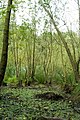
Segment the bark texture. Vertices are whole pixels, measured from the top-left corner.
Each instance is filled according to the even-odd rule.
[[[0,87],[2,85],[2,81],[3,81],[6,69],[7,64],[8,52],[8,46],[9,32],[9,26],[10,20],[11,10],[12,0],[8,0],[8,4],[7,9],[5,20],[4,26],[3,37],[3,43],[2,52],[0,64]]]

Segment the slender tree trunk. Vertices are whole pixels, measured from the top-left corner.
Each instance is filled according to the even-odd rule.
[[[12,28],[13,30],[13,55],[14,59],[15,71],[16,79],[18,80],[19,73],[18,66],[18,41],[15,40],[14,27],[15,25],[16,27],[15,18],[15,11],[14,9],[13,20]]]
[[[16,77],[18,81],[19,78],[19,49],[18,40],[16,43]]]
[[[8,52],[8,46],[9,32],[9,26],[10,20],[11,10],[12,0],[8,0],[8,5],[6,14],[4,27],[3,36],[3,43],[2,52],[0,66],[0,87],[2,85],[2,81],[3,81],[6,69],[7,64]]]
[[[79,13],[79,49],[80,47],[80,1],[78,0],[78,7],[79,11],[78,9]],[[80,62],[80,52],[79,50],[79,55],[77,63],[77,71],[80,77],[80,72],[79,68]]]
[[[79,17],[79,38],[80,36],[80,4],[79,0],[78,1],[78,5]],[[80,44],[80,41],[79,42]]]
[[[19,79],[18,83],[18,87],[22,87],[23,85],[22,84],[21,71],[22,65],[21,61],[22,61],[20,56],[19,62],[19,66],[18,77],[18,81]]]
[[[14,52],[13,50],[14,54],[14,62],[15,68],[16,80],[18,78],[17,71],[17,66],[16,53],[16,49],[15,45],[16,47],[15,37],[13,40],[13,44]]]
[[[64,62],[63,51],[63,47],[62,49],[63,46],[61,44],[61,57],[62,65],[63,75],[64,83],[63,81],[62,86],[66,86],[65,85],[67,81],[67,77],[66,79],[67,76],[66,71],[66,66]]]
[[[32,64],[32,76],[31,77],[34,82],[35,70],[35,54],[36,42],[35,44],[36,40],[36,11],[37,13],[36,8],[36,1],[35,1],[34,14],[35,16],[33,18],[34,23],[33,24],[35,32],[34,30],[33,34],[34,38],[33,43],[33,53],[32,57],[33,55]]]
[[[31,67],[32,53],[32,42],[29,40],[26,44],[26,71],[25,76],[26,82],[25,80],[25,85],[26,87],[29,83],[30,79],[32,75],[31,73],[32,69]],[[29,38],[28,37],[28,39],[29,39]]]
[[[35,43],[36,35],[35,35],[33,43],[33,55],[32,68],[32,77],[31,75],[32,80],[34,80],[35,70]]]
[[[80,58],[79,56],[79,58],[76,64],[77,64],[77,69],[78,75],[80,71],[79,70]]]
[[[27,57],[27,65],[28,69],[27,74],[28,78],[27,76],[28,80],[31,76],[31,62],[32,56],[31,55],[32,53],[31,52],[32,48],[31,47],[30,42],[26,44]],[[31,42],[31,44],[32,44],[32,43]]]

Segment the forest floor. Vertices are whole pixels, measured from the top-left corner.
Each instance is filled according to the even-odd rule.
[[[38,85],[39,86],[34,87],[18,88],[2,87],[1,89],[0,108],[0,120],[42,120],[39,118],[44,117],[58,117],[63,119],[64,120],[68,120],[70,118],[71,118],[70,120],[80,120],[80,114],[73,110],[72,104],[70,100],[69,102],[68,99],[60,98],[62,99],[44,99],[45,97],[44,98],[44,93],[51,93],[51,95],[53,91],[54,93],[62,96],[60,89],[56,89],[56,86],[54,89],[50,87],[46,87]],[[42,94],[43,96],[37,97],[41,94]],[[48,98],[50,98],[48,94]],[[51,98],[53,98],[53,94],[52,96]],[[41,97],[43,97],[42,99]]]

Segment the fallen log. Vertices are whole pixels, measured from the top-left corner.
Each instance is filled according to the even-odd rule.
[[[60,118],[50,117],[46,117],[42,116],[38,119],[41,120],[64,120]]]

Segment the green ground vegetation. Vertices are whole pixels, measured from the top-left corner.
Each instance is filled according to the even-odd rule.
[[[35,98],[35,95],[38,94],[51,91],[55,91],[55,93],[60,92],[60,90],[58,91],[54,89],[52,90],[51,88],[43,87],[42,87],[43,85],[34,87],[26,88],[13,88],[3,87],[1,91],[2,99],[1,97],[0,104],[0,120],[40,120],[38,119],[42,116],[52,117],[56,117],[63,118],[63,120],[69,120],[67,119],[71,118],[71,120],[79,120],[80,118],[80,114],[78,113],[73,109],[71,101],[67,100],[56,100],[58,101],[52,100],[47,100]]]

